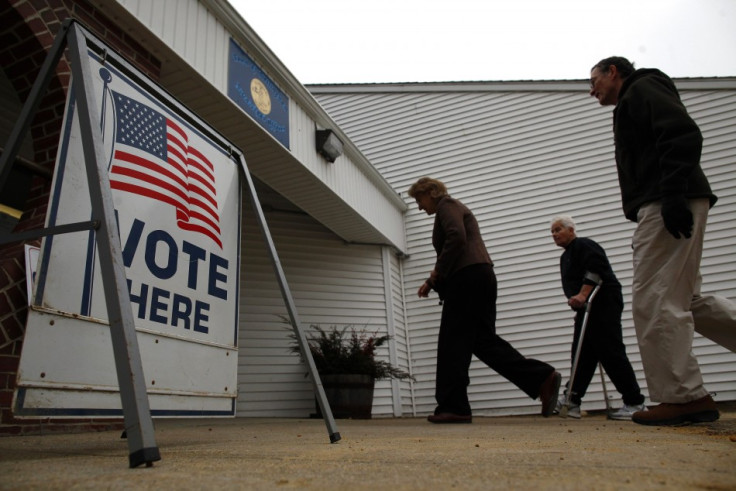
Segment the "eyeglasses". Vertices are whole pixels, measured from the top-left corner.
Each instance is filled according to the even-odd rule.
[[[598,68],[595,69],[596,75],[590,77],[590,85],[591,89],[594,88],[598,81],[602,78],[610,75],[611,71],[612,68],[616,68],[612,65],[605,71],[603,71]]]

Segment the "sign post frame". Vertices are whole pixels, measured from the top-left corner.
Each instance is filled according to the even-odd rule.
[[[82,144],[93,218],[89,221],[1,236],[0,243],[5,243],[94,228],[98,239],[98,252],[112,339],[114,356],[129,450],[129,464],[132,469],[143,464],[149,467],[162,458],[155,441],[153,425],[127,285],[120,239],[116,225],[114,205],[101,147],[102,137],[99,127],[93,123],[97,109],[93,100],[87,97],[92,85],[89,65],[83,62],[87,55],[87,41],[90,36],[80,25],[71,19],[66,19],[63,24],[46,58],[11,134],[5,151],[0,159],[0,189],[4,185],[25,134],[53,75],[53,69],[59,62],[65,48],[69,49],[70,63],[78,105]]]
[[[77,103],[83,150],[91,202],[93,221],[100,222],[97,234],[100,271],[102,275],[116,367],[129,450],[130,467],[136,467],[144,463],[148,466],[161,458],[155,442],[153,425],[143,372],[142,364],[125,274],[121,243],[116,224],[115,213],[108,173],[104,162],[101,131],[98,124],[92,124],[98,111],[93,99],[88,93],[92,86],[92,76],[89,64],[84,62],[87,56],[86,36],[75,22],[69,31],[69,53]]]

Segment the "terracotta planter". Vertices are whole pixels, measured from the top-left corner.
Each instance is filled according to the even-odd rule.
[[[375,381],[371,376],[359,374],[333,374],[320,376],[321,381],[334,418],[370,419],[372,410],[374,386]],[[318,404],[316,404],[317,410],[315,417],[321,418],[322,414]]]

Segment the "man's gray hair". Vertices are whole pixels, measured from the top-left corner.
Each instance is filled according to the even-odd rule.
[[[551,220],[550,225],[555,225],[553,224],[559,223],[566,228],[571,229],[576,229],[576,225],[574,220],[571,216],[567,215],[558,215]]]

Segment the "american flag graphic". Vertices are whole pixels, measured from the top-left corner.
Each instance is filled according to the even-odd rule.
[[[111,188],[150,198],[173,206],[176,211],[176,222],[180,229],[205,234],[222,248],[213,164],[196,148],[189,146],[189,138],[182,127],[155,110],[122,94],[112,91],[116,121],[115,142],[110,176]]]

